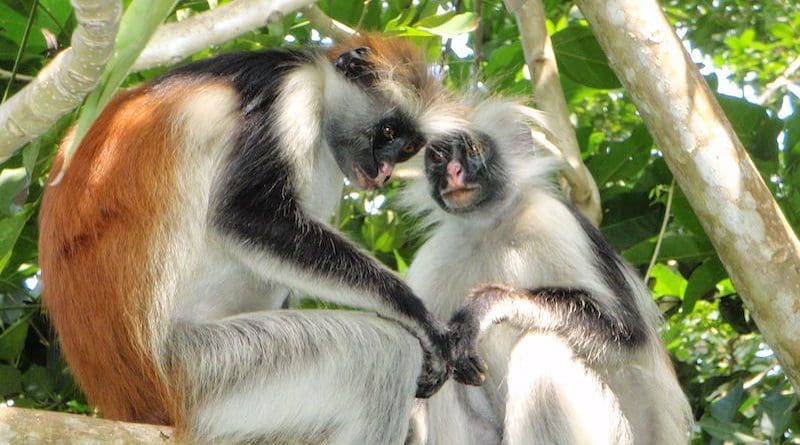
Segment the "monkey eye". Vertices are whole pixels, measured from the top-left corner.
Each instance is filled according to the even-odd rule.
[[[381,129],[382,134],[386,139],[391,140],[395,138],[396,134],[395,128],[389,125],[384,125]]]
[[[434,161],[438,163],[444,161],[444,154],[441,152],[437,150],[432,150],[432,154]]]
[[[413,154],[417,149],[417,147],[413,144],[407,144],[402,148],[402,152],[409,154]]]
[[[470,144],[467,148],[467,152],[469,155],[473,155],[480,154],[482,150],[479,144]]]

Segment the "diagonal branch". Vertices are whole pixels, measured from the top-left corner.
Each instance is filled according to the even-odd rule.
[[[536,107],[547,113],[549,129],[566,162],[566,166],[562,171],[570,187],[570,199],[586,217],[596,225],[600,223],[602,216],[599,193],[595,182],[582,160],[574,129],[569,119],[569,112],[560,83],[555,57],[549,35],[546,30],[545,15],[541,0],[504,0],[507,9],[513,13],[517,22],[526,63],[530,69]]]
[[[192,16],[180,22],[168,23],[161,26],[143,51],[132,68],[134,72],[154,67],[174,64],[201,50],[226,42],[246,33],[281,19],[290,13],[311,4],[314,0],[238,0],[209,11]]]
[[[121,2],[117,0],[72,0],[78,25],[72,36],[72,46],[63,51],[46,66],[34,80],[0,106],[0,162],[10,157],[21,146],[44,132],[58,119],[78,106],[86,95],[95,87],[113,50],[122,10]]]
[[[576,0],[578,5],[610,61],[611,66],[628,92],[663,154],[665,160],[704,228],[738,291],[786,374],[797,390],[800,386],[800,243],[695,65],[655,0]]]
[[[310,5],[302,11],[305,16],[316,29],[321,33],[331,38],[335,41],[340,42],[345,40],[357,34],[357,31],[340,22],[333,19],[327,15],[316,5]]]

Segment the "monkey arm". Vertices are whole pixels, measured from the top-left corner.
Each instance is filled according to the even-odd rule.
[[[468,377],[485,370],[485,364],[477,355],[477,347],[483,333],[496,324],[505,322],[526,331],[551,332],[566,339],[576,352],[590,363],[602,359],[606,361],[615,356],[613,352],[637,347],[647,342],[647,331],[643,321],[635,314],[631,314],[622,306],[606,309],[588,292],[580,289],[560,288],[518,289],[497,285],[480,285],[472,289],[466,301],[451,319],[450,324],[453,354],[459,357],[468,357],[455,363],[454,378],[461,383],[474,384]]]
[[[375,311],[383,317],[396,320],[419,338],[426,352],[426,368],[421,376],[419,397],[430,396],[447,378],[447,368],[445,364],[447,337],[445,326],[433,317],[423,304],[400,278],[324,224],[315,220],[300,209],[284,203],[284,209],[255,217],[228,213],[221,226],[233,243],[230,252],[258,275],[269,281],[275,281],[297,290],[320,296],[337,303],[361,307]],[[262,224],[244,223],[261,218]]]

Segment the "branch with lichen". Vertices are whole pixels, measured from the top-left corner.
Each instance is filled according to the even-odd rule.
[[[78,25],[73,33],[70,47],[63,51],[55,58],[25,87],[0,106],[0,162],[12,156],[19,147],[45,132],[53,123],[79,105],[87,94],[95,88],[112,53],[122,11],[120,0],[71,0]]]
[[[526,63],[530,71],[534,92],[533,97],[537,107],[546,113],[550,132],[565,161],[565,167],[561,170],[568,183],[569,195],[570,199],[585,216],[597,226],[601,221],[602,213],[597,185],[582,160],[574,129],[569,119],[569,112],[562,90],[555,58],[551,42],[546,30],[544,10],[541,0],[504,0],[507,9],[513,13],[517,22]]]

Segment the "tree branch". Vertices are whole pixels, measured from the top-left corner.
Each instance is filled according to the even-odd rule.
[[[342,23],[332,19],[327,15],[316,5],[312,4],[301,11],[317,31],[331,38],[335,41],[341,42],[358,33],[355,30]]]
[[[178,444],[183,443],[173,438],[173,431],[171,427],[120,422],[79,415],[38,410],[5,407],[0,404],[0,429],[3,439],[15,443],[126,443],[149,444]]]
[[[133,66],[132,72],[139,71],[154,67],[174,64],[203,49],[229,41],[247,32],[254,30],[274,21],[280,20],[286,15],[310,4],[314,0],[238,0],[206,12],[194,15],[180,22],[164,24],[156,32]]]
[[[766,85],[765,90],[757,97],[756,104],[763,105],[772,98],[773,95],[782,87],[791,83],[791,78],[800,68],[800,57],[797,57],[792,61],[780,76],[773,81]]]
[[[15,81],[22,82],[29,82],[35,79],[35,77],[16,73],[14,76]],[[11,79],[12,75],[12,72],[4,69],[0,69],[0,78],[5,79]]]
[[[608,58],[613,69],[628,92],[662,152],[669,167],[711,240],[734,284],[795,389],[800,389],[800,258],[800,244],[708,87],[655,0],[576,0]]]
[[[72,0],[78,25],[72,36],[72,46],[63,51],[46,66],[34,80],[0,106],[0,162],[6,160],[21,146],[44,132],[59,118],[77,107],[83,99],[96,85],[113,51],[115,37],[118,29],[122,8],[120,0]]]
[[[595,182],[582,160],[574,129],[569,119],[569,112],[560,83],[557,66],[550,38],[546,30],[545,15],[541,0],[504,0],[507,9],[513,13],[517,22],[526,62],[530,71],[536,107],[546,112],[554,141],[563,155],[567,165],[562,172],[569,184],[570,199],[583,214],[596,225],[600,223],[602,216],[599,193]]]

